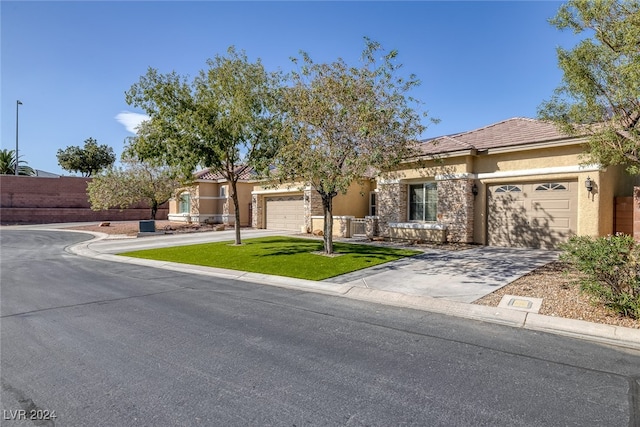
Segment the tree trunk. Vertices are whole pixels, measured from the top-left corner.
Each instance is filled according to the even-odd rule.
[[[151,206],[151,220],[155,220],[158,209],[158,202],[155,200],[153,200]]]
[[[237,181],[231,180],[231,190],[232,194],[231,194],[233,202],[234,207],[235,225],[234,223],[235,237],[235,245],[242,245],[241,239],[240,224],[240,214],[238,197],[236,189],[237,185]]]
[[[324,215],[324,234],[323,238],[324,242],[324,253],[327,255],[333,254],[333,238],[332,234],[333,226],[332,203],[333,197],[332,192],[328,194],[322,194],[322,199]]]

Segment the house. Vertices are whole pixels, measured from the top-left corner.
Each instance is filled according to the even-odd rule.
[[[290,230],[310,233],[315,230],[322,230],[324,225],[324,214],[321,195],[309,186],[301,183],[293,183],[275,187],[263,184],[256,185],[252,192],[253,218],[253,228]],[[375,180],[365,177],[359,182],[353,182],[345,194],[339,194],[333,199],[332,212],[334,219],[334,235],[341,237],[351,237],[351,220],[355,218],[362,218],[375,213]]]
[[[396,170],[381,174],[376,181],[378,227],[380,235],[394,239],[430,240],[475,243],[494,246],[555,248],[574,234],[598,236],[613,233],[614,197],[632,195],[633,179],[621,166],[603,168],[596,164],[584,164],[585,138],[568,137],[560,133],[553,124],[526,118],[513,118],[478,129],[426,141],[421,144],[421,155],[405,163]]]
[[[220,174],[209,169],[205,169],[194,174],[194,180],[191,186],[180,190],[174,199],[170,200],[168,217],[169,221],[202,223],[206,222],[230,224],[235,224],[235,211],[231,193],[231,187],[229,181]],[[239,166],[236,171],[240,176],[237,184],[240,212],[240,226],[251,226],[251,193],[256,182],[254,170],[246,166]]]

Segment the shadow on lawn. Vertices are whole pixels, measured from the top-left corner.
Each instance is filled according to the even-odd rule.
[[[256,256],[263,257],[283,255],[295,255],[316,252],[322,252],[324,248],[322,242],[299,239],[292,242],[291,239],[281,238],[275,238],[260,242],[264,246],[263,253]],[[339,243],[334,243],[334,253],[342,255],[349,255],[353,258],[372,258],[386,261],[391,259],[395,259],[413,255],[413,251],[403,251],[396,249],[367,245],[359,245]]]

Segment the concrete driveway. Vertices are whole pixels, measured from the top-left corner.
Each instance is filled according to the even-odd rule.
[[[558,252],[530,249],[491,247],[484,247],[455,251],[430,249],[423,254],[325,280],[327,282],[402,293],[407,295],[426,296],[467,303],[472,302],[486,295],[541,266],[558,258]]]

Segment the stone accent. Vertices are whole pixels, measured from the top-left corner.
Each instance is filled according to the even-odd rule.
[[[437,185],[438,197],[438,207],[437,218],[438,222],[446,225],[448,230],[447,239],[450,242],[463,242],[468,243],[473,242],[474,197],[471,190],[474,181],[471,179],[460,179],[458,180],[446,180],[438,181]]]
[[[252,227],[259,229],[265,228],[263,221],[264,216],[263,213],[264,197],[260,195],[254,194],[252,196]]]
[[[323,216],[324,212],[322,203],[322,199],[319,193],[315,190],[311,188],[312,189],[304,189],[304,207],[305,227],[308,232],[310,232],[313,230],[312,219],[313,216]]]
[[[407,185],[399,182],[392,181],[388,183],[378,183],[377,205],[378,221],[378,227],[379,235],[385,237],[390,236],[388,223],[402,222],[407,220],[407,210],[408,206],[407,199]]]
[[[365,217],[365,232],[366,236],[370,239],[379,235],[379,231],[378,224],[379,220],[378,216],[369,216]]]

